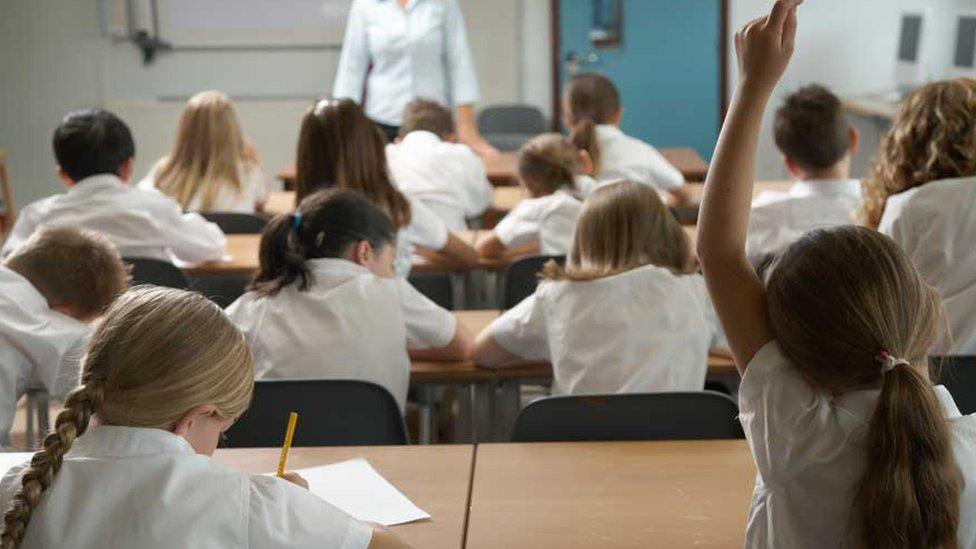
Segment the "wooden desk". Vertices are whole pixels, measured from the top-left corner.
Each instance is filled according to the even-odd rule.
[[[226,275],[249,275],[257,271],[259,267],[259,250],[261,235],[253,234],[233,234],[227,236],[227,244],[225,260],[221,261],[210,262],[194,267],[183,269],[185,273],[191,276]]]
[[[540,547],[581,548],[604,547],[742,547],[751,492],[754,484],[755,470],[746,441],[684,441],[680,442],[629,442],[518,444],[479,444],[471,496],[466,548],[472,549]]]
[[[394,531],[415,547],[455,549],[461,546],[464,531],[468,492],[473,462],[473,447],[469,445],[444,445],[438,446],[340,447],[316,448],[291,448],[288,464],[290,469],[318,466],[359,457],[366,458],[376,470],[415,503],[431,515],[431,519],[393,527]],[[215,458],[220,462],[249,473],[262,473],[276,470],[280,448],[261,448],[257,449],[224,449],[216,451]]]
[[[891,121],[897,116],[902,104],[900,101],[893,101],[889,98],[878,95],[864,95],[862,96],[852,96],[842,97],[841,101],[843,108],[854,115]]]
[[[524,190],[519,186],[494,187],[493,194],[492,209],[500,213],[506,213],[512,210],[526,196]],[[295,207],[295,191],[282,191],[270,193],[265,204],[265,213],[272,215],[277,215],[283,213],[290,213],[294,211]]]
[[[662,148],[658,150],[672,165],[682,173],[686,181],[693,182],[704,181],[708,170],[708,165],[695,149],[691,148]]]

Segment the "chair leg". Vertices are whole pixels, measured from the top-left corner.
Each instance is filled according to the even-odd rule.
[[[433,398],[433,386],[426,384],[417,386],[419,403],[418,434],[418,443],[422,445],[427,445],[431,443],[432,420],[434,415],[432,411],[434,405]]]
[[[472,421],[473,411],[473,395],[474,388],[470,385],[457,385],[455,391],[458,404],[458,412],[455,425],[455,443],[473,442],[473,425]]]

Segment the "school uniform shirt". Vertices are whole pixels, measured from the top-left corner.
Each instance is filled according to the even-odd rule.
[[[184,213],[175,201],[155,190],[138,189],[125,184],[116,175],[102,174],[80,180],[66,192],[31,203],[21,211],[3,248],[3,254],[7,255],[39,229],[48,225],[72,226],[99,232],[114,243],[124,258],[145,258],[194,264],[222,259],[226,238],[218,227],[194,213]]]
[[[540,284],[535,293],[497,319],[489,326],[490,334],[498,344],[512,354],[527,360],[550,361],[553,367],[552,395],[680,391],[700,391],[704,388],[709,347],[725,345],[700,275],[677,275],[661,267],[647,265],[623,273],[591,281],[545,281]]]
[[[243,164],[239,170],[242,186],[240,190],[235,190],[230,182],[226,181],[221,184],[210,207],[206,212],[225,212],[254,214],[255,206],[266,201],[269,193],[262,169],[256,164]],[[136,186],[141,189],[155,189],[158,171],[164,159],[160,159],[150,170],[147,174]],[[190,211],[203,211],[201,193],[198,192],[192,199],[186,209]]]
[[[0,266],[0,443],[5,444],[13,421],[17,401],[29,389],[40,388],[57,397],[64,396],[77,385],[80,361],[90,333],[89,326],[50,308],[46,299],[28,280],[10,269]]]
[[[852,391],[833,398],[811,387],[782,352],[777,342],[771,340],[753,357],[741,381],[739,392],[740,419],[757,467],[757,475],[748,518],[745,547],[851,547],[848,528],[852,520],[852,492],[867,466],[864,447],[870,421],[880,393],[879,389]],[[959,547],[976,548],[976,415],[962,416],[948,391],[941,385],[933,388],[949,422],[953,454],[965,480],[960,503]]]
[[[417,247],[438,251],[444,248],[447,243],[450,233],[444,222],[429,208],[423,202],[405,194],[411,208],[411,222],[399,230],[397,236],[397,245],[394,263],[395,272],[398,277],[405,278],[409,275],[414,257],[414,252]]]
[[[619,127],[612,125],[596,125],[596,135],[600,153],[600,167],[595,179],[602,181],[624,179],[649,185],[661,191],[668,191],[682,186],[685,181],[683,175],[673,166],[652,146],[638,139],[626,135]]]
[[[541,255],[566,255],[570,250],[577,222],[582,209],[582,204],[568,189],[561,189],[552,194],[541,197],[522,200],[494,228],[494,234],[506,248],[517,248],[539,242]]]
[[[354,379],[372,382],[387,388],[403,409],[409,384],[410,362],[406,349],[440,348],[448,345],[455,335],[456,320],[453,314],[439,307],[421,294],[402,278],[385,278],[374,275],[367,268],[343,259],[315,259],[306,262],[314,281],[308,292],[300,292],[296,283],[284,288],[277,295],[263,297],[253,292],[247,293],[226,309],[228,316],[244,333],[254,357],[255,374],[258,379]]]
[[[976,259],[976,177],[934,181],[889,197],[878,230],[895,240],[910,257],[927,283],[939,290],[948,313],[952,339],[948,350],[938,349],[939,354],[968,355],[976,354]]]
[[[70,547],[74,548],[135,547],[146,549],[185,547],[265,548],[270,547],[364,549],[370,544],[372,529],[303,488],[270,475],[247,475],[197,453],[184,438],[159,429],[112,426],[91,426],[67,451],[63,464],[32,514],[21,548]],[[4,476],[0,489],[3,505],[7,508],[20,484],[26,464],[15,467]]]
[[[764,192],[753,201],[747,243],[747,255],[753,264],[757,264],[770,255],[780,253],[806,233],[812,230],[852,223],[852,214],[861,201],[860,181],[856,180],[813,180],[795,182],[787,192]]]
[[[386,154],[392,177],[401,191],[421,202],[437,215],[452,232],[467,229],[466,219],[479,216],[492,204],[492,189],[483,163],[468,146],[442,141],[436,134],[426,131],[414,131],[405,136],[400,143],[387,145]]]

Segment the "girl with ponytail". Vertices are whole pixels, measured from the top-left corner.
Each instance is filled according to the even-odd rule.
[[[932,385],[927,357],[946,328],[939,293],[925,283],[907,255],[889,238],[864,227],[844,226],[810,232],[790,247],[770,269],[764,284],[758,279],[745,254],[756,150],[763,111],[794,50],[799,0],[777,0],[770,14],[748,24],[735,36],[741,78],[706,182],[697,248],[709,290],[743,379],[739,391],[740,417],[759,472],[746,531],[748,547],[800,547],[941,548],[976,547],[976,416],[962,416],[945,387]]]
[[[40,451],[25,465],[13,468],[3,479],[0,490],[6,511],[0,545],[5,549],[20,547],[242,547],[397,547],[399,542],[387,531],[373,532],[371,527],[354,520],[298,485],[305,482],[292,473],[287,480],[266,476],[249,476],[224,467],[211,458],[220,436],[249,405],[253,386],[251,357],[243,338],[217,307],[200,295],[172,289],[140,286],[117,299],[93,334],[83,360],[80,386],[70,393]]]
[[[372,382],[387,388],[403,409],[409,383],[410,357],[428,360],[462,360],[470,354],[473,337],[452,315],[423,296],[404,279],[394,276],[393,264],[396,246],[396,231],[388,215],[358,192],[346,189],[322,190],[305,198],[293,214],[279,215],[268,224],[261,238],[259,271],[246,294],[228,308],[227,313],[244,333],[253,351],[256,377],[271,379],[358,379]]]
[[[563,125],[571,132],[570,141],[581,151],[586,152],[585,172],[599,181],[605,181],[625,179],[648,185],[662,192],[662,197],[670,207],[686,206],[690,201],[690,195],[685,188],[683,175],[673,166],[651,145],[623,133],[620,128],[623,112],[619,93],[615,85],[606,77],[596,73],[582,73],[571,77],[562,98]]]

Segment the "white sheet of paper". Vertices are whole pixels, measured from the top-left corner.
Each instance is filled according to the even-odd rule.
[[[4,452],[0,451],[0,477],[4,476],[8,470],[17,465],[19,465],[30,460],[33,455],[33,452]]]
[[[418,507],[384,478],[362,457],[325,466],[301,469],[295,471],[307,480],[311,491],[331,504],[360,520],[374,522],[387,526],[401,524],[430,518],[430,515]]]

